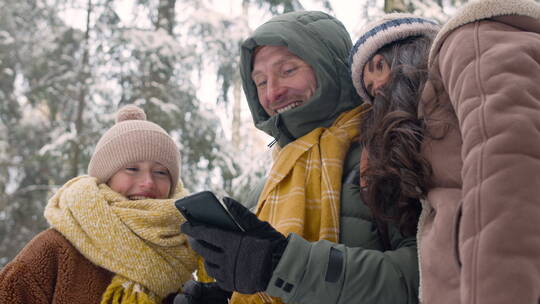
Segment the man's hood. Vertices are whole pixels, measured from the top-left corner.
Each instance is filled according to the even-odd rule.
[[[352,43],[349,35],[341,22],[331,16],[321,12],[307,12],[303,11],[284,14],[273,18],[259,27],[242,45],[241,54],[240,69],[244,90],[256,127],[274,137],[281,147],[319,127],[328,127],[343,112],[358,106],[361,102],[352,84],[348,63],[348,58]],[[263,45],[286,46],[289,51],[310,64],[316,75],[318,87],[310,101],[294,109],[270,117],[261,105],[259,101],[255,84],[251,78],[253,55],[256,48]]]

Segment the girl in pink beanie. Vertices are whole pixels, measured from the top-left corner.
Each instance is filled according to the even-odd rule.
[[[190,279],[197,265],[197,256],[188,246],[186,238],[180,231],[180,225],[184,220],[174,206],[174,201],[186,195],[179,177],[179,152],[175,143],[163,128],[147,120],[143,110],[130,104],[118,111],[115,125],[106,132],[98,142],[88,167],[88,174],[71,179],[56,192],[47,204],[44,215],[52,227],[38,235],[0,272],[0,298],[9,303],[158,303],[172,302],[172,294],[176,294],[184,282]]]

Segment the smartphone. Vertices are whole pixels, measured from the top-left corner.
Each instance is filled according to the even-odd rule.
[[[218,227],[227,230],[241,232],[245,231],[241,226],[234,218],[225,205],[210,191],[203,191],[185,197],[180,199],[175,202],[175,206],[186,219],[193,225],[204,224]]]

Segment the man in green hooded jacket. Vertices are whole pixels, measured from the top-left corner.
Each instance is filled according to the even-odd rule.
[[[257,215],[262,222],[233,200],[226,199],[225,204],[247,232],[225,231],[212,226],[184,224],[181,229],[191,237],[191,246],[204,257],[208,273],[214,277],[221,288],[255,295],[248,296],[234,293],[231,303],[348,303],[418,303],[418,269],[415,236],[405,237],[391,224],[383,232],[371,216],[369,208],[362,202],[358,180],[361,147],[356,143],[358,123],[365,108],[353,87],[347,62],[352,43],[344,26],[333,17],[321,12],[294,12],[275,17],[262,25],[243,43],[241,51],[241,73],[244,89],[256,127],[271,135],[277,143],[274,153],[274,165],[262,190],[257,191]]]

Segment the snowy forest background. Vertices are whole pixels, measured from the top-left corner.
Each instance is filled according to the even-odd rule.
[[[320,10],[354,21],[346,24],[354,42],[359,28],[368,21],[390,11],[408,11],[444,22],[465,0],[149,0],[0,0],[0,270],[36,234],[48,227],[42,213],[47,200],[56,189],[72,177],[85,173],[94,146],[103,132],[113,124],[116,109],[125,104],[134,103],[144,108],[149,119],[159,124],[170,132],[181,148],[182,162],[181,178],[191,192],[209,189],[241,200],[257,180],[264,176],[270,160],[266,145],[271,140],[254,128],[244,100],[237,67],[239,46],[252,30],[273,15],[296,10]]]

